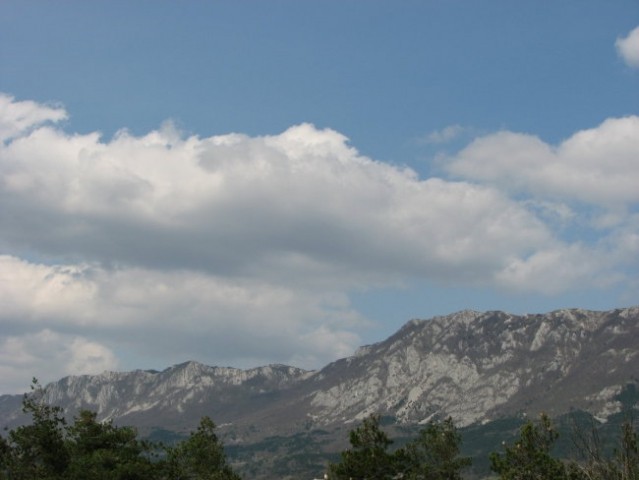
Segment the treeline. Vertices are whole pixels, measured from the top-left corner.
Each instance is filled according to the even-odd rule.
[[[577,459],[560,459],[552,456],[552,448],[560,435],[547,415],[541,415],[538,422],[528,421],[520,428],[519,435],[511,444],[503,443],[501,451],[491,453],[489,457],[494,479],[507,480],[639,480],[639,445],[636,432],[630,420],[623,423],[617,445],[610,453],[605,452],[595,427],[590,430],[575,427],[573,440]],[[342,452],[339,461],[328,466],[328,480],[398,480],[459,480],[463,478],[463,471],[471,465],[471,458],[460,456],[461,436],[450,418],[440,422],[433,421],[426,425],[416,438],[404,446],[395,450],[390,449],[392,441],[380,427],[380,417],[374,415],[365,419],[360,426],[350,432],[350,448]]]
[[[31,423],[9,431],[6,437],[0,437],[0,480],[180,480],[187,479],[210,480],[240,480],[239,476],[229,466],[221,443],[215,433],[215,424],[207,417],[202,418],[198,427],[187,439],[170,446],[140,440],[135,429],[131,427],[118,427],[109,422],[98,422],[94,412],[82,411],[71,424],[66,423],[61,407],[51,406],[42,401],[43,392],[34,379],[33,392],[23,399],[23,411],[31,417]]]
[[[34,380],[33,392],[24,398],[22,410],[31,417],[31,423],[9,431],[5,437],[0,437],[0,480],[85,480],[241,480],[227,460],[222,443],[216,435],[214,422],[206,416],[202,418],[198,428],[186,439],[169,446],[138,439],[135,428],[114,426],[111,422],[98,422],[94,412],[82,411],[70,424],[65,420],[60,407],[50,406],[43,401],[43,392]],[[511,443],[503,443],[500,451],[489,454],[493,478],[505,480],[639,480],[639,446],[636,432],[630,420],[622,425],[616,448],[604,451],[596,429],[575,428],[574,442],[577,459],[560,459],[553,456],[552,449],[559,435],[549,418],[543,414],[537,422],[529,421],[520,428],[518,437]],[[392,441],[380,426],[380,416],[371,415],[349,433],[350,447],[341,453],[338,460],[327,465],[328,480],[461,480],[472,459],[460,455],[462,438],[452,420],[432,421],[422,428],[415,438],[399,448],[393,450]]]

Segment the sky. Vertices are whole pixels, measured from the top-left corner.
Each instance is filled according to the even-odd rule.
[[[560,2],[493,0],[380,0],[150,1],[0,1],[0,393],[24,392],[34,376],[44,383],[66,376],[112,370],[161,369],[189,360],[244,369],[276,362],[314,369],[353,353],[358,346],[384,340],[410,319],[449,314],[464,309],[538,313],[564,308],[606,310],[639,304],[639,4],[634,0],[568,0]]]

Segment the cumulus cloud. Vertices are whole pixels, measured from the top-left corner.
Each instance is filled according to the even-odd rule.
[[[639,165],[637,160],[639,151],[639,116],[608,119],[595,128],[579,131],[558,145],[550,145],[532,135],[504,131],[478,138],[456,155],[448,160],[448,171],[465,179],[489,184],[506,191],[523,191],[532,194],[612,208],[626,207],[639,202]]]
[[[67,113],[63,108],[46,106],[33,101],[15,101],[14,97],[8,95],[0,92],[0,141],[4,142],[33,128],[44,123],[51,122],[57,122],[67,118]]]
[[[504,288],[522,291],[534,291],[545,294],[553,294],[566,290],[568,286],[578,284],[586,278],[592,278],[591,285],[601,288],[606,288],[622,279],[622,275],[609,270],[610,260],[610,253],[600,249],[596,251],[578,244],[568,245],[559,245],[555,248],[540,250],[525,258],[514,259],[506,268],[496,274],[495,278]]]
[[[621,37],[617,39],[615,45],[620,56],[628,66],[635,68],[639,68],[639,27],[635,27],[626,37]]]
[[[191,271],[163,271],[134,268],[107,269],[97,266],[43,265],[4,255],[0,260],[0,301],[5,307],[0,315],[4,329],[11,331],[36,331],[44,326],[55,331],[82,331],[86,335],[100,336],[107,345],[119,346],[130,343],[130,348],[153,356],[169,350],[176,361],[191,357],[223,360],[232,364],[247,363],[242,357],[250,354],[252,361],[287,361],[304,358],[304,365],[309,366],[350,353],[359,339],[350,329],[366,321],[351,308],[344,294],[325,292],[308,292],[301,288],[293,289],[254,279],[226,279]]]
[[[10,335],[0,338],[0,374],[2,378],[3,393],[27,391],[30,381],[34,376],[43,382],[54,380],[66,375],[79,374],[93,374],[100,373],[106,370],[115,370],[118,366],[118,362],[113,352],[105,346],[77,335],[60,334],[50,329],[43,329],[36,332],[17,335]]]
[[[289,282],[341,284],[341,288],[383,282],[410,269],[417,274],[444,270],[459,278],[480,277],[499,264],[504,251],[513,255],[547,241],[550,234],[528,211],[494,190],[478,185],[432,179],[421,182],[413,171],[400,169],[360,156],[339,133],[302,124],[275,136],[253,138],[236,134],[205,138],[176,139],[162,130],[138,138],[123,132],[106,144],[95,134],[72,136],[45,126],[13,141],[2,149],[0,199],[7,207],[0,212],[0,220],[7,227],[2,239],[9,250],[25,249],[81,261],[95,261],[158,268],[185,268],[226,276],[265,276]]]
[[[564,290],[591,278],[590,284],[602,288],[628,278],[623,272],[626,265],[637,263],[637,252],[632,250],[633,240],[639,231],[634,212],[639,201],[639,116],[607,119],[596,127],[577,132],[557,145],[550,145],[534,135],[503,131],[477,138],[458,153],[446,159],[446,169],[454,177],[494,187],[525,206],[557,234],[570,228],[584,239],[570,243],[562,240],[551,246],[540,247],[529,255],[514,259],[495,276],[496,281],[510,288],[526,290],[530,289],[549,294]]]
[[[67,118],[64,110],[2,96],[8,108],[0,109],[5,140],[0,146],[0,313],[5,351],[30,353],[35,343],[49,337],[65,353],[55,357],[52,348],[14,362],[6,355],[0,359],[6,378],[15,378],[40,361],[50,361],[58,374],[113,367],[127,350],[146,358],[178,363],[190,357],[212,364],[246,366],[279,361],[313,368],[351,352],[361,342],[358,333],[369,322],[350,304],[350,292],[398,285],[416,278],[437,282],[552,293],[579,286],[614,282],[619,250],[634,251],[636,230],[627,220],[627,212],[636,202],[637,117],[610,119],[595,129],[579,132],[555,148],[532,136],[505,132],[477,139],[450,161],[450,171],[459,179],[419,178],[413,170],[399,168],[362,156],[341,133],[303,123],[276,135],[252,137],[237,133],[202,138],[181,135],[170,123],[139,137],[122,130],[108,141],[96,134],[70,134],[50,123]],[[573,200],[604,206],[610,218],[620,217],[606,242],[573,245],[555,232],[557,222],[574,223]],[[541,198],[518,198],[522,191]]]

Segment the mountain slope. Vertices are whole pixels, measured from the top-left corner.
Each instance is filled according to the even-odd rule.
[[[362,349],[353,357],[330,365],[307,380],[315,386],[309,393],[309,412],[322,422],[360,418],[372,412],[386,413],[405,423],[420,423],[434,414],[444,416],[451,415],[460,426],[485,421],[520,411],[561,413],[573,408],[582,408],[604,416],[619,409],[613,398],[627,382],[634,381],[639,370],[639,307],[608,312],[595,312],[580,310],[562,310],[543,315],[516,316],[500,312],[461,312],[448,316],[410,322],[386,341]]]
[[[460,427],[521,412],[533,413],[543,410],[555,415],[577,407],[604,417],[620,409],[615,397],[628,382],[636,382],[639,371],[639,307],[604,312],[561,310],[542,315],[513,315],[502,312],[484,312],[464,311],[427,320],[412,320],[385,341],[359,349],[354,356],[336,361],[315,372],[279,365],[243,370],[205,366],[194,362],[178,365],[161,372],[140,371],[65,378],[48,386],[46,400],[64,407],[71,414],[82,408],[97,410],[100,417],[138,426],[143,431],[158,429],[184,431],[192,429],[203,414],[215,419],[231,441],[244,442],[275,434],[286,435],[316,427],[339,426],[375,412],[395,417],[398,422],[409,424],[424,422],[434,415],[443,416],[451,415]],[[1,396],[0,401],[0,426],[16,422],[16,396]]]

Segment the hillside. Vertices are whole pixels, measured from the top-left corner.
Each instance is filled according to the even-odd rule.
[[[541,314],[520,316],[499,312],[462,311],[451,315],[409,322],[391,337],[379,343],[360,348],[353,356],[333,362],[320,370],[311,372],[289,366],[273,365],[246,370],[205,366],[196,362],[187,362],[161,371],[106,372],[99,375],[66,377],[47,386],[47,401],[62,406],[71,413],[83,408],[96,410],[100,417],[148,428],[158,427],[181,431],[191,429],[203,414],[211,415],[220,424],[231,424],[270,434],[291,431],[311,426],[324,427],[354,420],[375,412],[394,417],[401,423],[411,424],[426,421],[431,415],[452,416],[460,427],[520,412],[561,414],[573,408],[587,410],[603,418],[620,409],[614,398],[626,383],[636,381],[639,364],[639,307],[602,312],[573,309]],[[20,396],[0,396],[0,420],[10,426],[16,418]]]
[[[191,361],[161,371],[106,372],[100,375],[67,377],[46,386],[46,401],[64,407],[70,416],[82,409],[96,410],[100,418],[137,426],[142,434],[174,432],[181,435],[193,429],[202,415],[209,415],[216,421],[227,445],[241,447],[281,443],[279,453],[294,448],[296,438],[303,454],[303,443],[321,440],[325,451],[335,451],[341,446],[337,434],[371,413],[381,413],[395,424],[409,429],[433,417],[451,416],[460,428],[545,411],[556,417],[575,409],[587,411],[602,420],[620,411],[622,406],[618,396],[628,384],[636,384],[639,370],[639,307],[600,312],[575,309],[521,316],[500,312],[464,311],[442,317],[410,321],[388,339],[359,349],[353,356],[332,363],[315,372],[277,364],[246,370],[205,366]],[[20,396],[0,396],[0,425],[10,427],[20,422]]]

